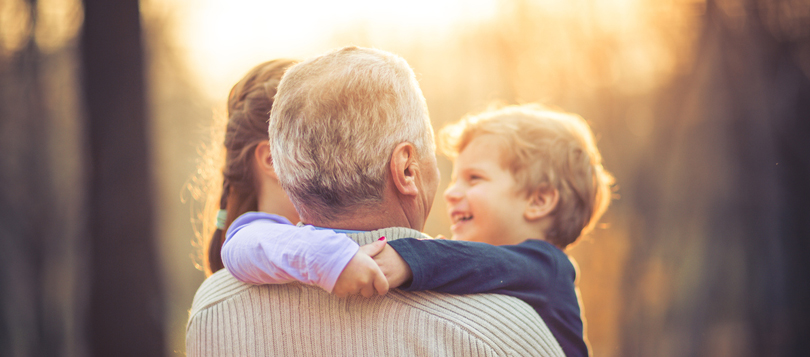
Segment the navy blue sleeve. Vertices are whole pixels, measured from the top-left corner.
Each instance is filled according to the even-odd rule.
[[[567,356],[588,356],[588,349],[583,337],[583,327],[575,285],[576,271],[565,253],[549,243],[538,240],[528,240],[518,245],[496,246],[483,243],[446,240],[423,240],[408,238],[393,240],[388,243],[395,249],[410,267],[413,273],[413,280],[398,288],[411,291],[427,290],[455,294],[494,293],[516,297],[531,305],[543,319]]]
[[[549,294],[554,294],[550,285],[555,283],[558,256],[547,247],[548,243],[536,240],[528,240],[518,245],[498,246],[475,242],[444,240],[423,240],[408,238],[388,242],[402,257],[410,267],[413,273],[413,280],[398,288],[410,291],[430,290],[454,294],[497,293],[518,297],[532,305],[546,303]]]

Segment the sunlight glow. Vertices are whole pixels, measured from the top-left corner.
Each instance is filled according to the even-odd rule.
[[[219,98],[251,67],[259,62],[278,57],[304,58],[320,53],[325,49],[348,44],[343,38],[347,33],[364,32],[364,42],[383,42],[387,39],[407,40],[417,33],[429,33],[435,41],[451,33],[455,26],[462,26],[464,22],[486,19],[496,11],[497,0],[419,0],[388,2],[370,0],[336,1],[302,1],[292,2],[252,0],[172,0],[173,11],[182,15],[175,18],[173,31],[174,41],[188,57],[188,61],[206,94],[214,99]],[[146,1],[143,7],[146,12],[153,10],[157,3]]]
[[[63,46],[68,41],[72,39],[77,35],[83,20],[83,10],[81,1],[77,0],[38,0],[36,3],[38,13],[35,31],[35,39],[39,48],[46,52],[55,50]]]
[[[166,30],[175,51],[188,66],[191,79],[208,99],[221,102],[232,85],[250,68],[260,62],[279,57],[304,59],[331,49],[348,45],[376,47],[395,52],[399,49],[411,53],[418,47],[428,61],[434,63],[465,41],[490,48],[513,60],[509,81],[513,81],[512,94],[519,98],[552,98],[563,93],[567,85],[581,86],[593,91],[610,85],[629,94],[645,92],[664,82],[681,64],[677,57],[686,58],[683,44],[689,42],[694,31],[683,27],[685,18],[693,15],[687,11],[703,0],[672,0],[664,2],[641,0],[590,1],[586,0],[427,0],[395,1],[353,0],[339,2],[308,0],[293,2],[254,0],[142,0],[142,11],[147,19],[151,13],[162,12],[170,14]],[[532,81],[521,80],[528,72],[538,80]]]
[[[0,3],[0,24],[4,24],[1,32],[0,30],[0,49],[4,55],[15,52],[23,46],[30,33],[30,9],[27,2],[20,0],[7,0]]]

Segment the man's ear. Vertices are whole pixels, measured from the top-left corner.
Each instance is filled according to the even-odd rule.
[[[418,188],[416,182],[416,176],[418,173],[418,163],[416,157],[416,152],[415,148],[411,143],[403,142],[396,146],[391,156],[390,166],[393,182],[399,192],[404,195],[418,195]]]
[[[530,195],[524,211],[524,218],[530,221],[534,221],[548,216],[556,209],[559,199],[559,191],[556,189],[546,188],[536,189],[536,191]]]
[[[254,152],[254,160],[257,166],[263,175],[267,175],[275,179],[278,179],[274,169],[272,157],[270,147],[268,141],[261,141],[257,146]]]

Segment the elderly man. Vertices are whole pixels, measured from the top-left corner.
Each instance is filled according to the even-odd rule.
[[[279,86],[271,116],[269,129],[273,161],[279,180],[295,206],[303,222],[310,225],[353,231],[347,234],[360,245],[371,243],[383,236],[390,240],[412,237],[428,238],[421,233],[437,189],[439,176],[436,164],[433,133],[424,99],[411,69],[402,58],[380,50],[347,47],[301,63],[288,70]],[[241,283],[223,269],[205,281],[195,296],[187,329],[188,356],[246,355],[439,356],[443,355],[496,356],[562,355],[562,351],[544,323],[530,306],[516,298],[491,294],[456,296],[430,292],[413,293],[391,290],[387,295],[373,298],[358,297],[339,298],[319,288],[299,283],[254,286]]]

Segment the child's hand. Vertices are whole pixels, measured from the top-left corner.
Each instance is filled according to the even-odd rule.
[[[375,292],[381,295],[385,295],[389,288],[388,280],[372,257],[376,255],[389,245],[383,240],[366,245],[361,246],[359,250],[346,266],[343,271],[339,276],[333,288],[332,293],[339,297],[345,297],[349,295],[359,294],[365,297],[370,297],[374,296]]]
[[[410,267],[395,249],[386,244],[379,253],[372,257],[373,259],[385,275],[391,288],[395,288],[400,286],[406,282],[411,280],[413,275]]]

